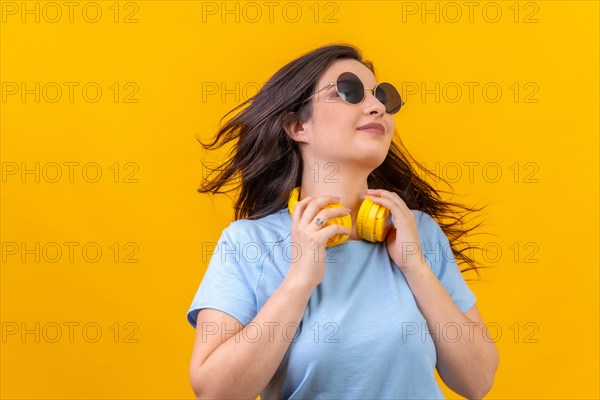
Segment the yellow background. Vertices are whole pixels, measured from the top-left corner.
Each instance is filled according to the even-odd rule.
[[[70,23],[67,6],[60,2],[61,18],[47,2],[38,2],[39,15],[22,13],[23,4],[35,11],[36,2],[1,2],[1,153],[2,163],[1,210],[2,261],[1,274],[1,397],[8,399],[193,399],[187,372],[195,332],[184,318],[207,265],[202,243],[215,242],[232,219],[232,202],[224,196],[212,198],[195,193],[203,175],[201,161],[214,161],[216,156],[202,152],[194,137],[211,138],[223,114],[259,86],[289,60],[324,43],[345,42],[357,45],[376,66],[379,78],[401,86],[408,105],[395,117],[399,134],[413,155],[434,170],[436,162],[450,179],[457,164],[462,174],[453,184],[458,199],[469,204],[492,203],[484,215],[486,236],[471,238],[503,250],[478,282],[469,282],[484,320],[502,330],[496,341],[501,361],[489,399],[598,399],[598,389],[598,241],[598,1],[542,1],[530,2],[478,2],[471,22],[464,2],[457,2],[463,16],[454,22],[456,7],[447,3],[375,1],[299,2],[283,16],[284,3],[278,3],[271,22],[264,2],[257,3],[263,14],[259,21],[246,3],[226,3],[233,13],[221,15],[222,2],[173,1],[97,2],[103,14],[94,22],[96,6],[79,1]],[[103,90],[97,103],[84,99],[81,88],[92,81]],[[406,94],[410,87],[434,88],[440,82],[439,103],[434,95]],[[502,89],[502,96],[494,103],[480,89],[490,82]],[[501,178],[494,183],[482,168],[500,166]],[[34,90],[39,81],[41,101],[12,89]],[[208,94],[205,88],[223,85],[234,94]],[[20,174],[23,167],[33,169],[39,162],[40,176]],[[64,82],[77,82],[71,103]],[[472,102],[464,82],[478,83]],[[39,344],[33,332],[21,337],[21,327],[34,332],[39,322]],[[76,242],[72,263],[65,242]],[[463,96],[453,103],[455,86],[462,86]],[[62,97],[53,103],[56,93],[52,81],[62,88]],[[92,262],[96,246],[103,251],[100,261]],[[435,14],[422,14],[423,7],[439,11],[439,23]],[[89,182],[97,169],[103,174],[97,183]],[[503,12],[497,22],[490,22],[497,7]],[[441,384],[448,399],[460,397]],[[57,163],[63,176],[53,183]],[[291,20],[298,9],[302,12],[297,23]],[[63,333],[53,344],[58,324]],[[72,183],[67,165],[75,165]],[[92,344],[98,326],[103,335]],[[472,180],[467,166],[476,164]],[[515,102],[514,85],[521,88]],[[68,326],[74,327],[71,343]]]

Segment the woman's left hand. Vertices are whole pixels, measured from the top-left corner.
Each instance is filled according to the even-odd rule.
[[[390,257],[402,272],[406,271],[411,268],[416,267],[424,261],[415,216],[398,194],[382,189],[369,189],[367,193],[374,203],[379,204],[389,209],[394,219],[394,224],[390,230],[386,239],[387,248]]]

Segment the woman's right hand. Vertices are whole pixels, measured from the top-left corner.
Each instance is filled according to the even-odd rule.
[[[349,214],[349,209],[340,207],[324,208],[325,206],[339,202],[340,198],[336,196],[328,196],[314,197],[310,196],[296,203],[292,217],[291,236],[291,256],[292,262],[286,280],[293,280],[293,283],[304,285],[312,290],[323,280],[325,270],[326,244],[331,237],[342,234],[350,235],[351,231],[343,226],[337,224],[325,225],[330,219],[344,216]],[[316,217],[322,218],[324,222],[322,226],[318,226],[315,222]]]

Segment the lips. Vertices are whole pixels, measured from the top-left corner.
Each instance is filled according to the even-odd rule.
[[[372,133],[385,134],[385,128],[382,124],[372,122],[374,123],[369,123],[361,126],[357,129],[360,130],[370,132]]]

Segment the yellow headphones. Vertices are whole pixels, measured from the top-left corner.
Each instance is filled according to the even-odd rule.
[[[359,209],[357,216],[356,227],[357,235],[362,239],[372,242],[381,242],[385,240],[392,225],[390,211],[381,205],[375,203],[367,196],[363,201]],[[350,215],[344,215],[346,216],[333,218],[325,223],[323,227],[333,224],[338,224],[350,229],[352,228],[352,221]],[[288,202],[289,213],[293,215],[295,206],[298,202],[300,191],[300,187],[295,187],[291,193]],[[331,247],[336,246],[345,242],[349,239],[349,235],[335,235],[327,242],[326,247]],[[338,203],[328,205],[323,208],[346,208],[342,205]]]

